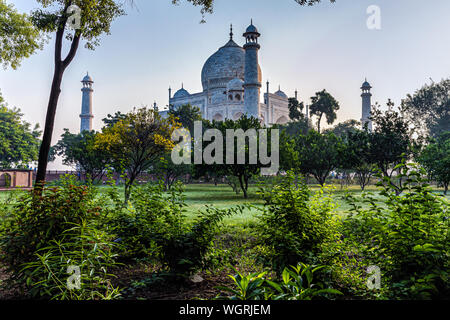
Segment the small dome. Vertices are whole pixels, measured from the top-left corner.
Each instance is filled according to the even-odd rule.
[[[179,90],[174,94],[173,98],[180,98],[185,97],[190,95],[188,91],[183,88]]]
[[[371,86],[367,81],[367,80],[362,84],[362,88],[370,88],[368,89],[373,88]]]
[[[274,93],[279,96],[284,98],[288,98],[288,97],[283,91],[279,90],[276,92]]]
[[[83,79],[82,82],[89,82],[93,83],[93,81],[91,77],[91,75],[90,77],[88,73]]]
[[[242,91],[243,89],[244,81],[238,78],[235,78],[228,82],[227,86],[227,90],[230,91]]]
[[[258,31],[256,27],[252,24],[246,29],[246,33],[258,33]]]

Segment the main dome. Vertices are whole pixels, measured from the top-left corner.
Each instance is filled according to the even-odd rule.
[[[236,78],[244,79],[245,65],[245,50],[231,39],[226,45],[222,47],[207,60],[203,67],[201,76],[202,80],[203,90],[206,91],[210,89],[222,88],[226,89],[229,82]],[[259,67],[259,75],[261,71]]]
[[[204,91],[216,88],[226,88],[228,82],[237,77],[240,78],[244,78],[245,58],[245,52],[243,48],[238,45],[231,39],[226,45],[222,47],[207,60],[202,69],[202,83]]]

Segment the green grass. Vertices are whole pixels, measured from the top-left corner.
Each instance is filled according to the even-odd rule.
[[[262,208],[263,202],[257,194],[257,188],[254,186],[250,187],[249,198],[245,200],[241,192],[238,196],[228,185],[220,185],[216,186],[211,184],[192,184],[186,186],[185,197],[186,195],[186,213],[188,220],[192,220],[200,210],[204,210],[206,205],[213,205],[218,208],[224,209],[239,205],[251,204],[254,208],[245,209],[243,213],[232,217],[226,218],[224,222],[228,225],[239,225],[254,222],[255,218],[258,213],[258,208]],[[341,186],[334,186],[332,193],[333,198],[337,204],[337,210],[338,214],[344,215],[349,211],[350,207],[343,198],[347,190],[339,188]],[[15,200],[24,191],[4,191],[0,193],[0,204],[9,199]],[[360,186],[350,186],[347,191],[357,196],[361,193]],[[98,187],[100,192],[104,194],[111,187]],[[376,194],[377,188],[371,185],[367,190]],[[309,186],[313,192],[318,190],[319,186]],[[450,195],[447,195],[447,199],[450,199]],[[124,191],[120,189],[121,194]],[[442,193],[442,190],[437,192]],[[378,194],[376,197],[380,197]]]

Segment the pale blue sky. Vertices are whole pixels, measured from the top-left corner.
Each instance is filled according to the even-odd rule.
[[[205,60],[228,40],[229,24],[233,23],[236,43],[243,44],[242,34],[252,18],[261,33],[260,61],[264,82],[269,78],[272,92],[277,90],[278,84],[291,97],[298,88],[301,99],[308,102],[314,93],[325,88],[337,98],[341,105],[337,121],[361,118],[360,87],[366,76],[373,87],[374,100],[384,104],[390,97],[398,104],[400,100],[432,79],[436,81],[450,76],[450,42],[448,36],[450,29],[450,0],[339,0],[333,5],[326,1],[314,7],[301,7],[292,0],[216,0],[215,13],[206,16],[207,24],[199,24],[201,17],[199,9],[183,2],[180,6],[173,6],[170,0],[136,0],[137,8],[129,8],[127,16],[121,17],[113,23],[112,35],[103,37],[101,46],[94,51],[81,48],[65,75],[56,121],[54,143],[58,140],[65,127],[76,133],[79,129],[81,104],[81,80],[88,69],[94,80],[94,128],[100,130],[105,115],[118,111],[127,112],[135,106],[150,105],[156,100],[159,105],[167,105],[169,84],[176,91],[182,84],[191,93],[202,91],[200,73]],[[45,49],[25,61],[19,69],[0,72],[0,89],[9,105],[20,107],[28,121],[43,125],[53,70],[52,61],[54,44],[52,40]],[[369,30],[366,26],[368,5],[377,5],[381,8],[382,30]],[[37,6],[34,0],[6,0],[26,13]],[[60,164],[54,163],[49,168],[61,168]]]

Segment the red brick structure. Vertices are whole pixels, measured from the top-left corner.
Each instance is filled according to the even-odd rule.
[[[14,170],[0,170],[0,190],[9,190],[18,188],[25,189],[31,189],[33,186],[33,171],[29,170]]]

